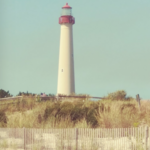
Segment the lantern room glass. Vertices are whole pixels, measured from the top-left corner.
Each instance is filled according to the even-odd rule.
[[[61,16],[72,16],[72,9],[64,8],[62,8]]]

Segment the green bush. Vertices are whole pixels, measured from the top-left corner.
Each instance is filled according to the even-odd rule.
[[[95,117],[95,113],[97,108],[98,110],[98,106],[94,102],[87,106],[86,105],[85,107],[83,102],[78,102],[74,103],[70,102],[64,102],[62,103],[59,102],[55,103],[45,109],[44,115],[43,117],[45,121],[49,118],[47,117],[55,117],[55,119],[66,118],[70,117],[72,122],[75,124],[84,119],[86,120],[89,125],[90,123],[93,127],[97,126],[98,123]]]
[[[11,97],[13,96],[8,92],[10,91],[6,91],[2,89],[0,89],[0,98]]]
[[[126,92],[122,90],[121,91],[117,91],[112,93],[109,93],[107,97],[108,99],[117,100],[122,100],[126,98]]]
[[[86,114],[86,109],[83,109],[82,106],[80,106],[76,105],[76,107],[75,105],[71,112],[71,119],[75,124],[78,120],[79,121],[84,118],[85,118]]]
[[[51,106],[47,106],[44,112],[44,116],[43,117],[45,122],[47,120],[49,116],[53,116],[56,117],[60,110],[60,104],[62,103],[58,102],[57,103],[53,103]]]
[[[92,127],[96,127],[98,124],[97,120],[95,116],[95,109],[93,108],[94,109],[89,109],[89,111],[86,117],[86,119],[87,123],[92,125]]]
[[[73,105],[71,102],[64,102],[60,105],[60,109],[59,113],[57,113],[58,118],[59,117],[63,117],[70,116],[70,114],[74,106]]]
[[[127,93],[123,90],[121,90],[111,93],[109,93],[108,96],[104,97],[107,99],[114,100],[130,100],[134,99],[131,97],[127,97]]]

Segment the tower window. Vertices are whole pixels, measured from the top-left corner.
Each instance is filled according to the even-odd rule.
[[[63,73],[63,68],[62,71]]]

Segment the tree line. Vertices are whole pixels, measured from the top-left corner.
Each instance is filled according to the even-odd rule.
[[[0,89],[0,98],[11,97],[13,97],[13,95],[8,92],[10,91],[6,91],[2,89]],[[28,92],[20,92],[15,96],[23,96],[21,95],[28,96],[33,96],[38,95],[36,93],[32,93],[27,91]],[[45,94],[48,96],[53,96],[53,94]],[[40,94],[42,94],[41,92]]]

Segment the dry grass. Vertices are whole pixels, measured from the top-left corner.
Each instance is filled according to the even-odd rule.
[[[20,128],[24,127],[29,128],[94,128],[99,128],[97,127],[106,128],[118,128],[137,127],[146,124],[150,127],[150,101],[141,101],[141,107],[140,111],[137,103],[135,99],[129,100],[116,100],[118,101],[108,99],[106,100],[101,100],[94,102],[87,99],[77,100],[72,98],[70,103],[68,99],[64,99],[64,102],[54,102],[50,101],[42,102],[36,102],[35,97],[24,97],[23,99],[14,104],[8,104],[0,106],[0,111],[6,112],[7,120],[7,124],[5,124],[5,127],[10,128]],[[83,111],[88,111],[83,113],[84,117],[80,116],[75,120],[72,119],[72,110],[74,107],[74,111],[79,111],[77,116]],[[46,109],[50,109],[54,106],[53,112],[49,113],[47,119],[44,118],[45,112]],[[3,127],[2,123],[0,121],[0,127]],[[80,106],[80,111],[76,109]],[[92,115],[90,119],[91,111],[92,109]],[[96,124],[92,123],[96,120]],[[94,121],[91,119],[95,119]],[[69,107],[72,106],[72,108]]]

